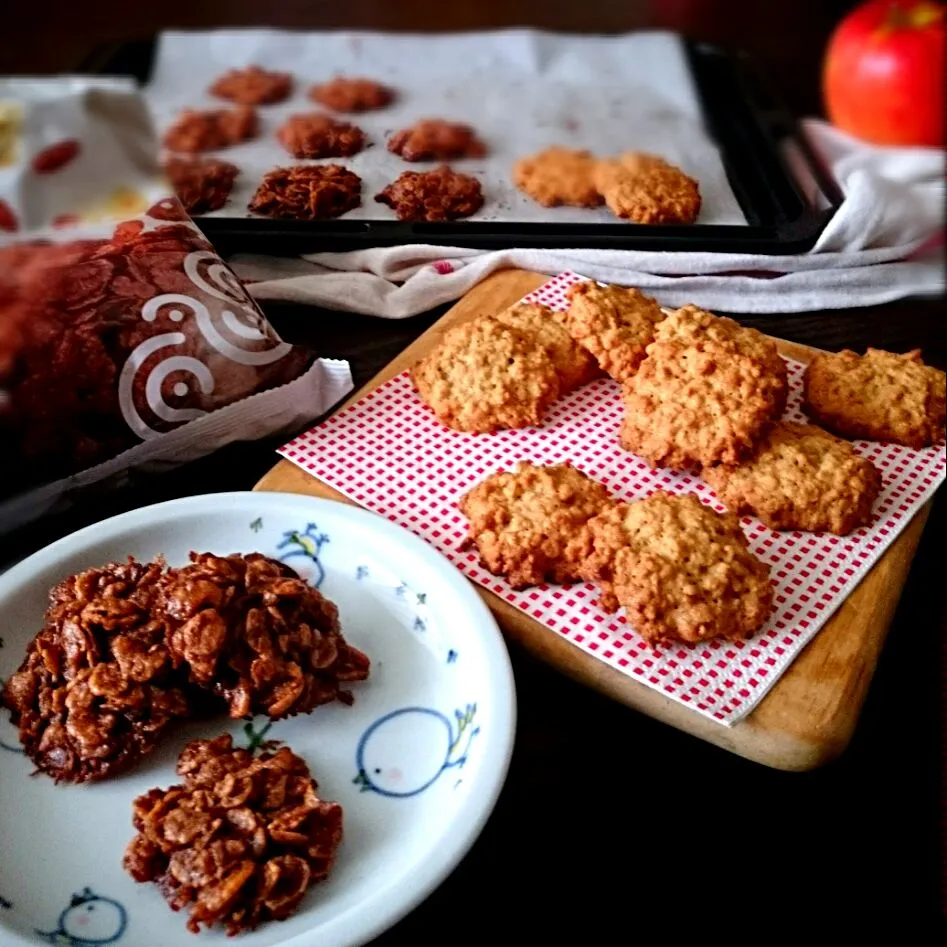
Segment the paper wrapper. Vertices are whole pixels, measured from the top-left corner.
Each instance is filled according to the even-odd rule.
[[[327,410],[352,387],[346,363],[317,361],[279,338],[248,294],[187,216],[161,174],[148,111],[130,80],[76,78],[0,80],[0,432],[9,462],[0,481],[0,532],[38,516],[75,490],[140,466],[170,465],[201,456],[230,441],[284,432]]]
[[[884,481],[872,524],[843,537],[820,533],[774,532],[752,517],[741,520],[754,553],[771,568],[776,608],[765,628],[747,642],[720,641],[650,649],[619,614],[608,614],[597,605],[599,594],[595,585],[546,585],[518,591],[480,567],[476,551],[461,550],[468,524],[455,505],[461,495],[498,469],[511,470],[520,459],[543,465],[568,462],[605,485],[621,500],[640,499],[657,489],[679,494],[693,493],[718,511],[724,510],[710,487],[693,476],[648,468],[644,461],[618,446],[618,433],[623,409],[618,385],[609,379],[596,380],[557,402],[541,428],[472,436],[444,428],[414,392],[407,373],[402,373],[347,409],[283,447],[279,453],[336,490],[426,539],[468,576],[582,650],[648,686],[722,724],[731,725],[749,713],[944,480],[947,464],[944,447],[921,450],[863,441],[853,443],[858,453],[874,462]],[[561,311],[567,308],[565,290],[582,277],[565,272],[525,298]],[[789,360],[791,391],[786,419],[805,420],[801,410],[803,364]]]
[[[479,178],[486,203],[471,221],[622,224],[607,209],[543,208],[514,188],[510,172],[516,159],[553,144],[585,149],[606,156],[629,150],[654,152],[698,179],[703,200],[699,224],[743,224],[747,222],[729,185],[718,149],[704,128],[698,96],[679,36],[655,31],[614,37],[565,36],[526,29],[431,36],[363,32],[299,33],[251,28],[200,33],[170,32],[162,34],[146,94],[162,134],[183,108],[220,109],[231,104],[207,93],[214,79],[230,69],[253,65],[294,74],[296,90],[285,103],[258,107],[262,127],[257,139],[213,153],[241,168],[228,205],[205,216],[248,218],[247,204],[262,176],[274,166],[296,164],[275,138],[276,131],[290,114],[328,111],[307,98],[308,88],[337,74],[374,78],[396,89],[397,99],[389,108],[339,117],[362,127],[371,146],[352,158],[324,160],[348,167],[363,179],[363,206],[344,215],[343,220],[394,220],[394,213],[373,198],[404,171],[433,168],[430,162],[408,163],[385,149],[388,136],[422,118],[441,118],[471,124],[488,145],[487,157],[450,162],[458,170]]]

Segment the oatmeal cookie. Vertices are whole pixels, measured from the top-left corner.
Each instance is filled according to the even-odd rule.
[[[272,217],[302,220],[319,220],[337,217],[361,205],[361,180],[358,175],[336,164],[277,167],[265,175],[248,205],[250,210]]]
[[[376,202],[383,203],[391,207],[400,220],[413,221],[442,222],[470,216],[478,211],[484,203],[480,183],[475,177],[455,172],[445,164],[434,170],[423,172],[404,172],[375,197]]]
[[[472,432],[491,432],[501,429],[537,426],[545,410],[559,395],[559,381],[555,366],[542,348],[490,317],[474,320],[449,329],[438,346],[411,369],[411,377],[421,397],[433,410],[442,423],[456,430]]]
[[[275,104],[283,101],[291,95],[293,83],[292,76],[288,73],[269,71],[255,65],[250,65],[243,69],[234,69],[219,77],[209,88],[210,94],[244,105],[252,105]]]
[[[254,138],[258,133],[258,121],[256,111],[251,106],[239,106],[233,109],[225,109],[201,111],[195,110],[185,110],[165,133],[163,143],[168,150],[193,153],[226,148]]]
[[[351,694],[341,685],[368,678],[369,658],[345,641],[340,631],[337,607],[283,563],[259,554],[219,556],[191,553],[191,565],[170,571],[161,584],[155,608],[167,628],[167,648],[174,667],[186,666],[190,682],[224,698],[234,719],[260,713],[276,719],[298,714],[335,700],[352,703]]]
[[[544,349],[554,365],[559,376],[561,394],[565,394],[584,384],[596,376],[598,369],[597,363],[589,351],[577,343],[563,326],[557,321],[553,312],[545,306],[534,303],[518,303],[495,316],[499,322],[533,340]]]
[[[708,466],[719,462],[735,464],[749,454],[767,427],[781,415],[786,401],[785,378],[775,376],[764,363],[737,350],[732,344],[710,340],[689,344],[674,340],[653,342],[637,373],[624,386],[625,413],[620,435],[622,447],[646,459],[651,465],[679,469],[694,466]]]
[[[659,491],[642,501],[612,505],[588,522],[585,531],[588,546],[581,572],[584,579],[601,583],[603,591],[602,605],[612,611],[623,605],[628,623],[648,642],[659,643],[677,640],[693,643],[719,637],[738,639],[749,637],[761,628],[774,608],[768,568],[753,555],[735,514],[718,514],[693,496],[675,496]]]
[[[729,509],[737,515],[754,514],[774,530],[826,531],[842,535],[870,522],[873,504],[881,488],[881,475],[871,462],[857,455],[849,444],[812,425],[779,421],[764,437],[752,455],[740,465],[720,465],[706,470],[703,475]]]
[[[607,205],[616,216],[639,223],[694,223],[699,215],[701,200],[698,183],[679,169],[658,157],[639,153],[629,152],[619,158],[597,162],[594,172],[595,188],[602,194]]]
[[[291,156],[300,159],[314,159],[330,157],[347,157],[355,154],[362,150],[365,144],[365,136],[361,129],[350,123],[339,121],[321,113],[292,114],[277,131],[277,138]]]
[[[515,186],[543,206],[548,207],[563,205],[582,207],[596,207],[603,203],[603,198],[596,188],[593,179],[595,159],[590,152],[554,146],[533,155],[519,159],[514,166],[513,179]]]
[[[612,502],[605,488],[568,464],[544,467],[521,462],[512,473],[501,471],[490,476],[460,499],[459,507],[470,522],[468,541],[476,545],[485,566],[493,574],[506,576],[514,589],[539,584],[546,579],[561,583],[579,578],[580,555],[585,551],[579,533],[587,521]]]
[[[785,398],[788,394],[788,369],[773,340],[755,329],[743,326],[733,319],[716,315],[692,305],[688,305],[671,313],[655,330],[656,341],[671,341],[691,345],[706,341],[717,342],[734,348],[738,353],[757,360],[766,369],[782,388],[784,392],[783,404],[780,413],[785,406]]]
[[[309,92],[309,98],[335,111],[356,113],[379,109],[389,105],[394,97],[393,90],[375,81],[364,78],[350,78],[338,76],[326,83],[313,86]]]
[[[564,313],[556,313],[556,317],[565,327],[575,340],[594,356],[602,370],[620,382],[626,381],[636,372],[646,353],[646,347],[653,340],[656,327],[665,317],[657,302],[636,289],[611,285],[603,286],[591,281],[572,285],[568,291],[569,309]]]
[[[231,937],[268,921],[284,920],[296,912],[307,889],[328,876],[343,835],[343,810],[339,804],[322,800],[305,761],[286,747],[266,746],[259,755],[234,746],[230,734],[211,740],[196,740],[186,745],[178,760],[177,772],[184,782],[166,789],[154,788],[133,800],[132,819],[136,834],[125,850],[122,866],[138,883],[154,883],[173,910],[188,910],[187,929],[195,933],[220,923]]]
[[[424,119],[412,126],[397,132],[390,137],[388,144],[388,150],[410,162],[433,160],[445,161],[455,159],[483,157],[486,153],[486,147],[478,138],[473,128],[469,125],[434,119]]]
[[[124,770],[153,750],[174,719],[186,717],[192,711],[185,676],[174,668],[166,643],[163,623],[153,617],[153,605],[163,572],[163,562],[142,563],[131,560],[93,569],[68,577],[52,590],[44,627],[29,644],[24,662],[8,681],[1,695],[30,760],[56,781],[80,782],[103,779]]]
[[[239,169],[232,163],[209,157],[190,157],[172,156],[164,162],[164,171],[186,211],[190,214],[197,215],[207,213],[221,208],[227,201]]]
[[[945,407],[947,403],[944,372],[924,364],[919,349],[901,355],[870,348],[863,357],[848,349],[836,354],[819,354],[809,363],[804,376],[805,409],[811,417],[832,431],[845,437],[891,442],[918,449],[942,442],[945,437]]]

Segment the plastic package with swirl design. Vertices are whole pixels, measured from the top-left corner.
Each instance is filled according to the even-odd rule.
[[[230,270],[190,220],[159,169],[157,147],[147,110],[130,80],[74,78],[0,80],[0,435],[7,457],[0,474],[0,532],[32,519],[86,486],[134,467],[167,466],[199,457],[232,440],[256,438],[288,430],[327,410],[352,387],[347,363],[313,359],[306,351],[282,341]]]

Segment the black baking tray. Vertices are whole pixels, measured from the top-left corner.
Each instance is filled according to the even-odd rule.
[[[261,218],[198,218],[194,220],[222,254],[238,251],[283,254],[348,250],[419,243],[486,249],[529,248],[574,248],[631,250],[700,251],[763,254],[797,254],[811,249],[842,200],[838,186],[807,144],[794,119],[774,97],[745,55],[731,54],[709,44],[686,41],[687,56],[701,100],[706,126],[719,148],[732,189],[747,220],[747,225],[649,225],[620,222],[605,224],[485,222],[465,221],[437,224],[390,221],[286,221]],[[153,38],[99,48],[84,64],[84,72],[133,76],[144,84],[150,75],[157,41]],[[796,173],[791,172],[785,156],[790,148],[797,157]]]

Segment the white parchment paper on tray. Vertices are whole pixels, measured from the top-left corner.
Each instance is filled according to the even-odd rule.
[[[620,614],[608,614],[598,605],[599,593],[595,585],[544,585],[519,591],[481,567],[475,551],[464,547],[468,524],[456,506],[459,497],[497,469],[511,470],[520,459],[544,465],[568,462],[606,485],[619,500],[640,499],[657,489],[695,495],[718,511],[725,510],[710,487],[693,475],[649,468],[641,458],[620,448],[618,434],[623,410],[619,386],[610,379],[595,380],[558,401],[540,427],[478,435],[455,432],[441,425],[416,395],[406,371],[282,448],[280,454],[361,505],[407,527],[432,544],[469,577],[593,657],[721,724],[732,725],[753,709],[945,479],[947,464],[944,446],[920,450],[866,441],[853,442],[856,451],[876,464],[884,481],[871,524],[844,537],[798,531],[774,532],[750,516],[741,521],[753,551],[771,569],[776,609],[763,629],[746,642],[714,640],[701,644],[650,648]],[[566,289],[582,277],[564,272],[524,298],[559,310],[567,308]],[[786,418],[800,422],[803,364],[788,360],[791,390]]]
[[[230,104],[206,92],[215,78],[229,69],[253,64],[294,74],[294,95],[284,103],[259,107],[261,129],[258,139],[213,153],[242,169],[227,206],[206,216],[249,218],[247,204],[263,174],[275,166],[294,163],[274,135],[289,114],[326,110],[306,97],[310,86],[339,74],[375,78],[395,88],[398,99],[386,109],[343,117],[364,129],[371,146],[352,158],[324,160],[346,165],[363,179],[363,206],[343,216],[343,220],[394,220],[394,213],[373,197],[405,170],[433,168],[432,162],[408,163],[386,150],[387,136],[423,117],[441,118],[473,124],[490,149],[486,158],[452,162],[453,167],[481,179],[485,200],[482,210],[470,219],[479,221],[549,223],[621,223],[607,209],[543,208],[515,189],[510,178],[515,159],[552,144],[585,148],[605,156],[633,149],[658,153],[698,179],[704,200],[698,224],[743,224],[747,223],[726,177],[718,149],[704,128],[698,96],[679,36],[652,31],[613,37],[575,37],[528,30],[426,36],[360,32],[297,33],[255,29],[206,32],[168,32],[161,35],[146,95],[161,134],[183,108],[221,108]]]

